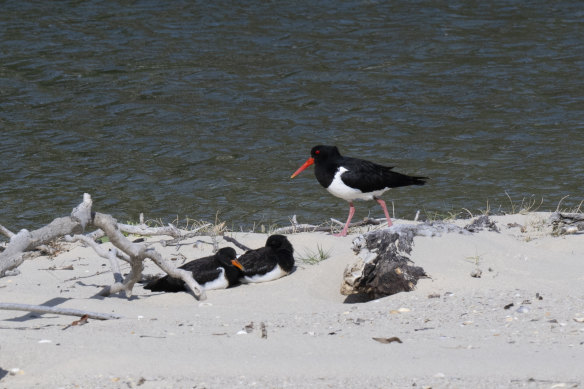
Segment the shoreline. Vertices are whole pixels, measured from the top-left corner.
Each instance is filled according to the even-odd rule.
[[[468,236],[452,233],[434,237],[416,237],[410,259],[432,277],[418,281],[417,289],[362,303],[350,303],[339,293],[344,268],[358,259],[350,248],[356,233],[340,238],[321,232],[305,232],[286,235],[295,247],[296,271],[275,281],[207,292],[207,301],[197,301],[189,293],[153,293],[136,285],[133,296],[92,297],[113,279],[109,265],[91,249],[75,244],[52,259],[44,256],[25,262],[19,267],[20,275],[0,278],[1,301],[51,305],[122,315],[121,320],[88,320],[87,324],[68,327],[75,317],[0,310],[0,388],[59,387],[138,387],[142,388],[179,387],[277,387],[371,387],[542,387],[572,387],[584,385],[584,374],[581,369],[584,341],[584,239],[580,234],[552,237],[548,213],[538,213],[492,216],[501,232],[482,231]],[[155,247],[166,255],[177,257],[177,265],[212,252],[212,238],[197,236],[178,247]],[[229,232],[238,241],[254,249],[264,245],[267,233]],[[315,264],[302,263],[299,258],[321,247],[330,257]],[[145,261],[145,274],[161,273],[151,261]],[[402,342],[381,343],[372,339],[398,337]],[[480,279],[469,275],[476,268],[483,270]],[[459,226],[469,224],[469,218],[452,221]],[[266,328],[267,338],[261,337],[261,324]],[[233,244],[219,238],[220,247]],[[413,223],[397,219],[394,224]]]

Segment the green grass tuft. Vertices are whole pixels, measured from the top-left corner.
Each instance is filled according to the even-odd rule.
[[[298,258],[301,261],[306,264],[313,265],[317,264],[329,258],[330,256],[330,250],[326,251],[323,249],[321,245],[317,244],[317,248],[316,251],[311,250],[307,250],[304,255]]]

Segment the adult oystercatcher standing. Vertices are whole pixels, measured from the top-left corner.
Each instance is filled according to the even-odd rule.
[[[345,236],[355,211],[353,200],[376,200],[383,209],[388,225],[392,225],[385,201],[378,197],[391,188],[412,185],[424,185],[428,177],[418,177],[406,175],[392,171],[393,167],[387,167],[365,160],[342,156],[336,146],[329,146],[319,145],[312,148],[310,158],[290,177],[293,178],[309,166],[315,164],[315,175],[319,183],[335,196],[344,199],[349,202],[350,208],[347,221],[341,233],[335,236]]]

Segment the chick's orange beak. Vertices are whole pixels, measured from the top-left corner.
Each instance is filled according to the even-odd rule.
[[[293,178],[303,171],[304,170],[309,166],[313,164],[314,164],[314,158],[310,157],[297,171],[292,174],[291,178]]]
[[[232,265],[233,265],[243,271],[245,271],[244,267],[243,266],[237,259],[234,259],[231,261]]]

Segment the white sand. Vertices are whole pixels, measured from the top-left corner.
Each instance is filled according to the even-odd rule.
[[[99,298],[91,297],[114,279],[105,261],[89,249],[77,245],[53,259],[42,257],[23,263],[20,276],[0,278],[0,302],[53,305],[123,315],[122,320],[91,320],[85,325],[68,327],[77,317],[0,310],[0,388],[247,388],[389,388],[393,387],[472,388],[514,387],[543,388],[583,387],[584,383],[584,323],[574,320],[584,316],[584,235],[552,237],[545,223],[549,214],[536,214],[493,217],[502,233],[484,231],[471,235],[449,234],[434,238],[416,237],[411,259],[433,277],[419,282],[417,290],[363,303],[348,304],[339,292],[344,266],[357,260],[350,247],[356,233],[340,239],[324,233],[305,233],[288,235],[296,251],[297,271],[277,281],[208,292],[208,300],[199,303],[188,293],[167,294],[153,293],[137,285],[130,301],[123,296]],[[330,253],[330,258],[316,265],[305,265],[298,259],[319,246]],[[209,244],[186,245],[178,251],[190,260],[211,253]],[[235,233],[234,238],[252,248],[263,246],[267,234]],[[403,343],[378,343],[373,337],[399,337]],[[469,277],[477,259],[482,278]],[[159,269],[148,261],[146,273],[160,273]],[[261,337],[260,322],[266,324],[267,340]],[[156,248],[172,256],[177,248]],[[252,332],[241,334],[243,327],[253,322]],[[508,223],[519,223],[527,228],[507,227]],[[47,270],[71,265],[74,270]]]

